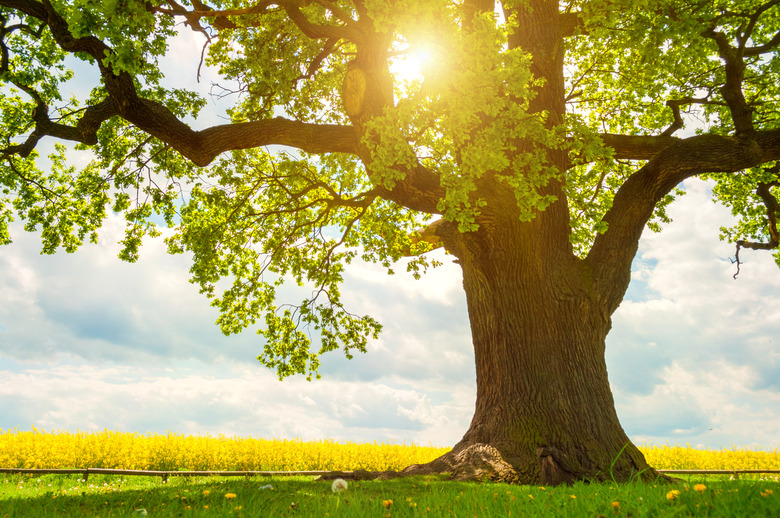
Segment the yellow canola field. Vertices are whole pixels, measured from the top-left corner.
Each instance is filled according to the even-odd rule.
[[[53,469],[98,468],[149,470],[224,470],[249,471],[356,470],[399,470],[411,464],[428,462],[448,451],[443,447],[373,443],[344,443],[332,441],[273,440],[219,436],[186,436],[182,434],[143,434],[112,431],[94,432],[44,432],[33,427],[33,431],[0,430],[0,467]],[[659,469],[780,469],[780,450],[758,451],[746,449],[702,450],[688,447],[640,445],[640,449],[651,465]]]
[[[709,469],[726,470],[780,470],[780,453],[777,449],[764,451],[733,447],[729,449],[715,450],[694,449],[689,446],[654,446],[640,445],[639,447],[649,464],[658,469],[698,469],[705,470]]]
[[[25,432],[14,430],[0,431],[0,468],[49,469],[103,468],[147,470],[301,471],[306,470],[400,470],[411,464],[428,462],[450,450],[445,448],[373,443],[342,443],[331,441],[272,440],[219,436],[188,436],[172,433],[166,435],[129,433],[113,431],[93,432],[48,432],[35,429]]]

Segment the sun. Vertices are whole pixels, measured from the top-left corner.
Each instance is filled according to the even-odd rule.
[[[418,46],[408,48],[396,57],[390,67],[390,71],[395,78],[402,82],[422,81],[426,75],[433,67],[435,63],[435,51],[431,46],[423,45],[416,45]]]

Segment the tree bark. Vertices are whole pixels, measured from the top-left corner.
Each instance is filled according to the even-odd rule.
[[[429,464],[409,467],[402,474],[449,472],[457,479],[492,479],[518,483],[551,485],[582,480],[613,480],[650,479],[658,477],[626,435],[619,422],[609,384],[605,359],[605,339],[612,322],[594,294],[586,264],[564,249],[538,239],[538,221],[523,224],[506,218],[491,224],[484,221],[477,232],[466,234],[440,232],[449,251],[456,256],[462,268],[475,355],[477,390],[475,413],[468,431],[451,452]]]

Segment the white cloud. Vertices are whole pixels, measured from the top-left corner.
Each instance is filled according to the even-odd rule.
[[[635,278],[644,286],[644,298],[625,301],[614,315],[612,332],[608,338],[607,358],[619,413],[629,434],[659,442],[688,442],[716,447],[747,443],[775,447],[780,393],[780,354],[776,337],[780,335],[780,275],[769,253],[742,251],[743,266],[737,281],[732,278],[737,269],[728,258],[734,253],[734,246],[717,240],[718,228],[732,220],[728,209],[710,202],[706,182],[689,182],[687,195],[673,205],[670,212],[675,221],[660,234],[647,233],[642,239]]]
[[[16,419],[45,429],[100,430],[104,428],[143,432],[174,432],[197,434],[218,434],[282,438],[325,439],[360,441],[382,440],[387,441],[450,444],[457,440],[464,429],[450,426],[454,418],[463,418],[470,410],[468,404],[431,405],[425,394],[415,389],[393,387],[372,382],[349,382],[326,380],[311,383],[296,379],[280,382],[266,370],[233,364],[231,368],[219,370],[216,376],[207,364],[172,375],[155,368],[131,367],[110,367],[81,364],[5,371],[0,382],[0,406],[3,410],[3,420]],[[7,428],[13,428],[12,423],[2,423]]]

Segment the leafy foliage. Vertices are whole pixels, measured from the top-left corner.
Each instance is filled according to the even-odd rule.
[[[450,224],[460,236],[477,232],[503,216],[530,226],[555,217],[563,235],[541,235],[527,245],[544,251],[565,250],[588,262],[605,264],[603,276],[630,268],[630,251],[645,224],[658,231],[682,179],[710,173],[716,199],[730,206],[742,221],[722,236],[752,248],[777,249],[778,132],[780,2],[756,0],[572,0],[555,7],[535,0],[488,3],[402,0],[246,2],[239,0],[173,2],[0,0],[0,243],[10,243],[9,224],[16,216],[27,230],[41,229],[43,252],[74,251],[87,239],[94,241],[107,210],[124,213],[128,224],[121,258],[134,262],[145,237],[159,235],[158,223],[176,228],[168,243],[171,253],[192,253],[192,279],[220,310],[219,326],[228,334],[258,325],[265,344],[259,359],[282,377],[297,373],[316,376],[320,354],[341,348],[349,358],[379,332],[380,324],[367,315],[354,315],[343,305],[339,288],[348,264],[356,258],[381,263],[392,273],[394,263],[409,256],[408,269],[417,275],[433,264],[424,254],[432,248],[456,243],[439,230]],[[229,123],[197,131],[188,126],[207,103],[195,93],[167,87],[160,61],[180,30],[203,34],[206,64],[216,68],[226,82],[213,88],[219,97],[232,99]],[[418,77],[390,76],[391,68],[425,45],[437,56]],[[87,95],[77,95],[72,69],[91,69],[97,76]],[[301,301],[277,301],[278,287],[293,282],[307,292]],[[619,300],[626,286],[618,284],[602,300]],[[50,147],[48,137],[76,143]]]

